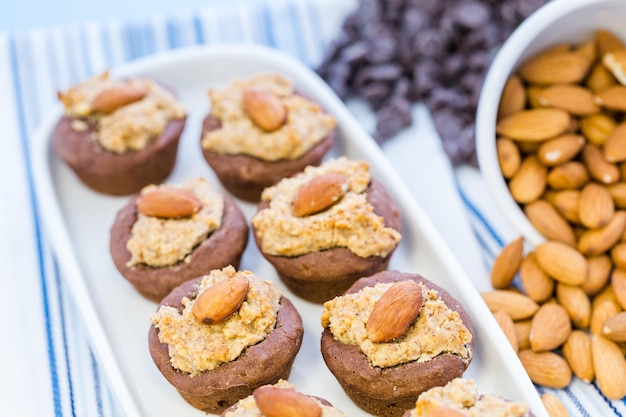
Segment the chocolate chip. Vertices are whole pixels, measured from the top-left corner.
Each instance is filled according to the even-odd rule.
[[[490,19],[491,13],[487,5],[477,1],[466,1],[458,4],[458,7],[455,8],[453,14],[454,21],[458,24],[466,28],[472,29],[476,29],[484,25]]]
[[[362,87],[360,91],[360,96],[370,103],[374,108],[379,108],[384,102],[389,95],[390,87],[389,83],[381,82],[376,82],[368,84]]]
[[[383,141],[384,140],[394,136],[406,127],[410,125],[412,120],[411,113],[411,105],[408,100],[398,97],[393,97],[387,104],[378,111],[376,115],[377,121],[377,131]]]

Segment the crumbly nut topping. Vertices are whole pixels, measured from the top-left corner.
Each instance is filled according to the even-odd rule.
[[[183,260],[189,263],[194,248],[208,237],[211,232],[220,228],[224,209],[224,199],[222,194],[216,190],[203,178],[195,178],[181,185],[175,187],[192,191],[202,203],[202,209],[191,216],[182,218],[166,219],[149,216],[139,213],[131,231],[131,235],[126,245],[131,257],[127,265],[131,267],[138,264],[145,264],[152,267],[166,267]],[[142,195],[158,187],[173,187],[170,185],[150,185],[141,190]]]
[[[172,93],[151,80],[138,78],[126,80],[120,80],[112,79],[106,71],[105,73],[82,82],[72,87],[64,94],[60,93],[59,97],[64,106],[66,115],[94,120],[97,124],[96,140],[104,149],[119,154],[130,151],[141,150],[152,140],[161,134],[170,120],[183,118],[186,113],[185,109]],[[91,108],[91,102],[103,91],[124,85],[129,85],[143,89],[147,92],[146,96],[142,99],[121,107],[108,114],[94,113]],[[73,124],[72,127],[79,127],[76,131],[85,129]]]
[[[396,247],[402,235],[394,229],[385,226],[383,218],[374,213],[373,206],[367,202],[366,191],[370,181],[369,165],[363,161],[351,161],[342,157],[329,161],[318,167],[309,166],[300,174],[282,180],[277,184],[264,190],[262,200],[270,201],[269,207],[256,214],[252,221],[260,241],[262,251],[270,255],[287,256],[296,256],[337,247],[346,247],[359,257],[385,256]],[[310,216],[298,217],[293,214],[293,201],[301,187],[315,177],[327,173],[337,173],[348,177],[348,190],[342,199],[326,210]]]
[[[257,407],[253,395],[244,398],[239,401],[235,410],[226,413],[224,417],[264,417]],[[345,417],[345,414],[341,411],[331,406],[325,405],[315,398],[312,398],[319,404],[322,409],[321,417]],[[273,385],[275,387],[295,390],[295,387],[287,381],[281,379],[277,383]]]
[[[472,335],[462,322],[459,313],[450,309],[438,295],[438,291],[431,289],[420,283],[424,299],[423,306],[417,318],[402,337],[391,343],[374,343],[367,338],[366,324],[375,304],[393,283],[379,283],[372,287],[367,287],[358,292],[337,297],[325,303],[321,318],[322,326],[329,328],[335,339],[345,344],[358,346],[374,367],[389,367],[414,361],[426,362],[443,353],[453,353],[468,363],[472,353],[470,345]]]
[[[201,141],[204,149],[224,154],[243,154],[269,161],[288,159],[297,159],[322,140],[336,125],[335,119],[322,111],[319,105],[293,93],[294,87],[291,81],[279,75],[273,74],[263,74],[247,79],[236,78],[222,90],[212,89],[208,91],[211,102],[211,114],[223,122],[221,128],[206,133]],[[243,91],[250,87],[272,92],[279,98],[288,112],[285,125],[272,132],[266,132],[256,126],[246,113],[243,103]]]
[[[480,396],[474,382],[470,380],[462,378],[456,378],[443,387],[435,387],[421,394],[416,401],[416,408],[410,411],[410,417],[428,417],[432,411],[438,407],[442,406],[453,409],[464,415],[472,417],[525,417],[529,416],[529,408],[527,404],[518,402],[507,401],[499,397],[489,394]]]
[[[151,317],[151,321],[158,330],[159,341],[168,345],[171,366],[194,377],[201,372],[214,369],[223,363],[234,361],[246,348],[263,341],[274,328],[282,292],[269,281],[263,281],[248,271],[236,271],[234,267],[229,266],[219,270],[212,270],[209,275],[203,277],[198,286],[196,294],[190,298],[184,297],[182,301],[183,307],[182,313],[172,306],[162,306]],[[192,315],[192,308],[197,295],[212,285],[236,275],[245,276],[249,281],[249,288],[246,298],[238,311],[221,323],[209,325],[200,322]]]

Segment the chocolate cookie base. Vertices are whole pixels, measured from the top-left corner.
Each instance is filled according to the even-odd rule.
[[[171,266],[158,268],[140,264],[130,267],[126,264],[131,260],[131,255],[126,246],[131,234],[132,228],[137,219],[137,196],[133,198],[118,212],[110,233],[110,251],[115,265],[118,270],[135,288],[141,294],[152,301],[159,302],[176,287],[186,281],[207,274],[214,269],[219,269],[229,265],[238,268],[242,254],[247,244],[248,238],[248,226],[242,213],[232,197],[224,195],[224,212],[220,229],[214,231],[199,245],[192,252],[188,261],[181,261]]]
[[[168,123],[161,135],[147,144],[143,149],[118,154],[105,150],[92,136],[96,131],[96,124],[88,121],[86,130],[80,131],[72,129],[72,122],[78,118],[63,116],[56,125],[52,135],[53,149],[57,156],[68,165],[85,185],[98,192],[111,195],[128,195],[137,192],[146,185],[161,183],[170,175],[175,163],[179,140],[185,125],[186,118],[173,120]]]
[[[435,386],[443,386],[453,379],[462,376],[471,360],[466,363],[456,355],[445,353],[423,363],[411,362],[387,368],[373,367],[357,346],[343,344],[335,339],[330,330],[326,328],[321,337],[321,350],[323,358],[329,369],[333,373],[344,390],[357,406],[372,414],[383,417],[401,417],[406,409],[414,408],[418,395]],[[408,279],[425,285],[438,291],[439,295],[450,309],[458,312],[463,323],[473,336],[473,330],[469,317],[459,302],[443,289],[417,274],[409,274],[396,271],[383,271],[370,277],[359,279],[345,294],[355,293],[366,287],[379,283],[403,281]],[[470,346],[473,352],[474,336]]]
[[[316,166],[320,164],[324,156],[333,145],[337,132],[333,129],[330,133],[312,148],[299,158],[291,160],[266,161],[251,156],[240,154],[234,155],[222,154],[202,148],[204,158],[211,167],[222,184],[231,194],[243,200],[251,202],[258,202],[264,189],[274,184],[283,178],[288,177],[303,170],[307,166],[312,165]],[[210,114],[203,120],[201,139],[206,133],[221,127],[221,122]]]
[[[194,407],[209,413],[219,414],[242,398],[252,394],[255,389],[263,385],[274,384],[280,379],[287,379],[293,363],[302,343],[303,329],[301,318],[294,306],[287,298],[282,296],[274,330],[262,341],[244,350],[236,360],[221,365],[213,370],[203,372],[193,377],[172,367],[170,361],[167,344],[159,342],[157,329],[152,325],[149,332],[149,351],[156,365],[165,378],[175,387],[183,398]],[[175,289],[162,301],[160,305],[168,305],[182,310],[181,300],[185,296],[190,297],[195,291],[196,279],[185,283]]]
[[[263,253],[260,243],[255,231],[255,241],[262,254],[275,268],[280,278],[293,293],[306,300],[317,303],[322,303],[344,292],[358,279],[387,269],[391,257],[395,249],[389,252],[385,257],[375,256],[364,258],[359,257],[346,248],[334,248],[294,257],[276,256]],[[387,193],[383,185],[373,178],[367,190],[367,200],[374,208],[375,213],[384,218],[385,225],[401,232],[401,220],[399,211]],[[259,205],[259,212],[269,206],[269,202],[263,200]]]

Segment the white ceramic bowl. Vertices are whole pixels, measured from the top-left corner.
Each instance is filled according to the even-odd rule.
[[[501,93],[507,79],[517,68],[524,61],[547,47],[561,43],[579,44],[592,38],[596,29],[608,29],[626,42],[626,0],[553,0],[526,19],[508,39],[497,53],[487,74],[482,90],[477,113],[476,128],[477,152],[480,168],[489,188],[504,216],[512,226],[530,242],[536,245],[546,240],[528,220],[521,209],[511,196],[500,170],[497,158],[495,139],[496,116]]]

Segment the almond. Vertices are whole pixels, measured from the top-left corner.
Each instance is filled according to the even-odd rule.
[[[173,218],[190,216],[199,211],[202,207],[201,202],[191,190],[182,189],[165,186],[160,187],[156,187],[142,193],[137,201],[137,210],[144,215],[162,218]]]
[[[549,417],[569,417],[569,413],[567,409],[563,403],[552,393],[546,392],[541,395],[541,399]]]
[[[546,180],[548,185],[555,190],[576,189],[580,188],[589,181],[589,175],[586,167],[582,163],[575,161],[570,161],[553,168],[548,174]]]
[[[626,310],[626,270],[617,268],[613,271],[611,275],[611,286],[613,290],[616,299],[619,305],[622,309]]]
[[[626,122],[623,122],[616,127],[609,136],[604,144],[603,150],[603,154],[606,161],[612,163],[626,161]]]
[[[552,388],[564,388],[568,386],[571,381],[572,373],[566,360],[557,354],[552,352],[535,352],[531,350],[522,350],[519,354],[520,359],[531,380],[537,384]]]
[[[583,136],[574,134],[566,134],[542,143],[537,151],[537,155],[541,163],[549,167],[559,165],[572,159],[581,151],[585,143],[585,140]]]
[[[586,61],[590,64],[597,60],[597,54],[595,40],[590,40],[583,43],[576,47],[575,52],[585,58]]]
[[[602,254],[608,250],[618,242],[626,227],[626,211],[617,211],[613,217],[605,227],[586,231],[580,237],[578,241],[577,247],[580,252],[587,256],[597,256]]]
[[[505,311],[514,320],[522,320],[533,316],[539,307],[537,303],[527,296],[518,292],[510,290],[492,290],[494,291],[483,292],[480,294],[490,310],[494,312],[501,310]]]
[[[558,302],[567,312],[573,325],[578,328],[584,329],[589,328],[591,312],[591,303],[589,297],[581,287],[558,283],[556,287],[556,298]]]
[[[571,324],[569,316],[566,310],[555,302],[554,304],[545,304],[541,306],[532,318],[531,327],[529,338],[532,350],[536,352],[552,350],[562,345],[567,339],[571,331]]]
[[[499,138],[496,142],[497,154],[500,168],[503,176],[508,179],[514,176],[521,164],[521,157],[520,152],[516,144],[508,138]]]
[[[616,267],[621,269],[626,270],[626,242],[622,242],[617,244],[612,248],[610,253],[611,255],[611,259]]]
[[[548,239],[562,242],[574,247],[576,243],[575,235],[572,228],[568,222],[563,218],[551,204],[543,200],[538,200],[528,204],[524,207],[524,211],[530,222],[536,227],[538,231]]]
[[[582,158],[588,170],[591,177],[604,184],[613,184],[620,180],[620,171],[617,166],[606,161],[601,150],[593,144],[586,144],[582,151]]]
[[[580,192],[577,190],[563,190],[554,194],[554,205],[559,213],[570,222],[575,223],[580,223],[579,214],[579,204]]]
[[[613,217],[615,213],[615,208],[612,196],[608,188],[602,185],[594,183],[589,183],[584,186],[580,194],[579,207],[578,215],[581,223],[588,228],[593,229],[605,226]]]
[[[537,200],[543,193],[546,187],[547,175],[547,168],[540,163],[536,156],[532,155],[525,158],[517,172],[511,179],[509,183],[509,187],[511,194],[516,201],[520,203],[528,203]]]
[[[536,260],[541,268],[549,275],[558,281],[572,285],[579,285],[584,282],[587,272],[587,263],[585,257],[575,249],[568,245],[561,242],[550,241],[539,245],[535,249]]]
[[[609,186],[609,190],[613,198],[615,205],[619,208],[626,208],[626,182],[618,182],[620,183],[613,184]]]
[[[530,342],[529,338],[532,321],[531,319],[526,319],[528,320],[515,321],[514,326],[519,346],[519,350],[523,350],[530,349]]]
[[[617,400],[626,396],[626,360],[619,346],[602,335],[596,334],[592,336],[592,355],[597,384],[603,394],[610,399]]]
[[[243,106],[249,116],[258,127],[268,132],[274,131],[281,127],[286,122],[286,110],[279,97],[270,91],[253,88],[246,88],[243,93]]]
[[[192,313],[197,320],[208,325],[221,323],[238,310],[245,299],[247,295],[249,287],[249,280],[244,276],[237,275],[214,284],[207,288],[197,296],[192,308]]]
[[[595,37],[594,37],[598,54],[601,57],[608,53],[621,50],[626,49],[626,47],[622,41],[610,31],[603,29],[596,30]]]
[[[322,413],[322,409],[318,402],[306,395],[291,389],[268,386],[263,386],[254,390],[253,395],[256,405],[259,410],[264,417],[321,417]]]
[[[554,137],[564,133],[568,129],[570,122],[570,114],[563,110],[554,108],[548,108],[544,109],[539,109],[523,110],[512,114],[499,121],[496,126],[496,133],[515,140],[528,141],[543,141]]]
[[[127,84],[126,84],[104,90],[97,95],[95,97],[91,103],[91,108],[92,112],[110,113],[121,107],[143,99],[147,94],[146,90]]]
[[[504,86],[498,109],[498,120],[511,114],[524,109],[526,102],[526,91],[522,82],[518,76],[514,75],[507,80]]]
[[[335,173],[327,173],[322,175],[315,177],[301,187],[293,202],[293,211],[296,216],[301,217],[317,213],[322,211],[330,207],[339,201],[348,190],[348,179],[343,175]]]
[[[591,339],[588,334],[580,330],[573,330],[562,348],[562,352],[574,374],[584,382],[589,383],[593,381],[595,375],[592,358],[591,343]]]
[[[527,90],[527,94],[528,100],[530,107],[535,109],[545,107],[540,103],[539,99],[542,89],[541,87],[536,87],[530,86]]]
[[[605,301],[608,301],[612,302],[617,310],[620,310],[621,308],[619,304],[615,295],[615,291],[611,285],[607,285],[593,298],[592,303],[592,309],[596,305],[601,303]]]
[[[586,80],[586,84],[589,89],[595,93],[596,93],[616,84],[616,80],[608,69],[601,63],[596,63],[592,68],[589,75]]]
[[[609,339],[615,342],[626,342],[626,312],[621,312],[609,318],[604,322],[602,330],[602,334]]]
[[[536,261],[535,254],[530,252],[522,262],[520,270],[520,280],[525,292],[530,298],[539,303],[545,301],[551,297],[554,291],[555,285],[555,281],[548,276],[539,266]]]
[[[596,93],[594,99],[595,103],[607,109],[611,110],[622,111],[626,111],[626,86],[622,85],[614,85]]]
[[[601,114],[590,115],[581,119],[580,126],[583,135],[593,144],[600,146],[604,144],[617,125],[615,121],[612,118],[605,114],[601,113]]]
[[[423,304],[423,296],[422,291],[419,285],[412,281],[401,281],[393,284],[380,298],[376,303],[366,323],[367,336],[373,343],[387,342],[391,341],[403,335],[418,316]]]
[[[552,107],[562,109],[574,115],[581,116],[599,113],[601,108],[594,102],[594,95],[591,90],[577,85],[567,84],[557,84],[544,88],[539,95],[538,100],[545,107]]]
[[[592,308],[590,324],[590,330],[591,334],[602,334],[605,322],[609,318],[614,316],[620,312],[619,304],[612,300],[602,300],[596,303],[594,299],[594,303],[592,303]]]
[[[587,259],[588,269],[588,273],[584,283],[581,285],[586,294],[590,296],[594,296],[604,288],[609,279],[610,273],[612,269],[612,264],[610,258],[605,255],[590,257]]]
[[[618,50],[604,54],[602,62],[607,69],[610,70],[613,75],[621,84],[626,84],[626,49],[622,50]]]
[[[589,63],[585,57],[577,53],[568,51],[561,52],[557,52],[551,53],[542,53],[530,59],[519,68],[519,73],[524,80],[530,83],[541,84],[570,83],[580,82],[588,71]]]
[[[500,310],[493,313],[494,316],[500,327],[507,338],[509,342],[517,354],[519,351],[519,343],[518,341],[514,323],[511,317],[504,311]]]
[[[501,289],[508,288],[511,284],[520,267],[523,255],[523,249],[524,241],[523,237],[519,237],[505,246],[500,253],[495,259],[490,273],[492,286],[497,289]]]

